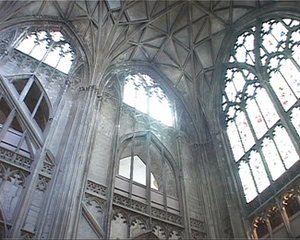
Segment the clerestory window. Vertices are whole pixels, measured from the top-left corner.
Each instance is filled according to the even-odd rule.
[[[72,65],[73,61],[75,57],[74,52],[71,46],[60,31],[47,31],[45,30],[41,31],[37,31],[33,30],[31,31],[27,31],[24,36],[17,45],[16,49],[34,58],[39,61],[44,63],[68,75],[68,73]]]
[[[233,154],[234,162],[239,174],[246,201],[248,204],[267,188],[274,183],[299,160],[300,142],[299,138],[300,130],[300,65],[300,23],[298,19],[284,18],[266,20],[260,20],[237,37],[227,67],[225,79],[225,87],[223,95],[223,110],[226,114],[227,132]]]
[[[173,126],[173,113],[172,108],[167,97],[164,92],[158,84],[149,76],[145,74],[133,74],[135,75],[130,75],[125,78],[124,90],[123,95],[123,102],[132,107],[138,110],[143,113],[147,114],[151,117],[169,126]]]
[[[139,183],[143,185],[146,185],[146,167],[145,163],[141,160],[139,156],[135,155],[132,159],[131,156],[121,159],[119,165],[119,175],[120,175],[127,178]],[[150,176],[151,188],[158,190],[158,185],[157,181],[153,175],[153,173],[150,173]]]

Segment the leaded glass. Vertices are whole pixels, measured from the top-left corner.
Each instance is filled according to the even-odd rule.
[[[270,185],[270,182],[266,173],[261,157],[259,153],[255,151],[252,151],[250,154],[249,161],[254,177],[257,187],[259,192],[261,192]]]
[[[231,122],[228,122],[227,132],[230,137],[229,138],[231,145],[234,156],[236,161],[240,159],[243,156],[244,152],[240,138],[234,121],[229,121]]]
[[[299,158],[297,153],[286,131],[283,127],[278,126],[278,127],[275,128],[274,135],[274,140],[278,149],[282,159],[286,167],[286,168],[290,168]]]
[[[173,126],[173,114],[171,106],[166,96],[163,91],[158,84],[153,81],[148,75],[142,74],[137,74],[133,75],[126,76],[124,87],[123,96],[123,102],[135,108],[141,112],[148,115],[157,120],[169,126]]]
[[[299,122],[300,116],[300,107],[296,107],[298,108],[294,108],[291,114],[291,119],[294,126],[299,136],[300,136],[300,120]]]
[[[247,202],[252,200],[296,163],[299,159],[299,139],[300,127],[299,123],[300,115],[299,101],[300,91],[300,24],[298,20],[285,18],[286,19],[272,19],[265,21],[258,20],[256,26],[251,26],[238,36],[229,59],[226,71],[222,107],[226,114],[227,126],[227,132],[235,162],[239,167],[239,172],[245,196]],[[250,160],[246,164],[245,159]]]
[[[252,147],[254,143],[254,139],[250,129],[249,124],[247,120],[244,112],[240,111],[236,114],[236,120],[237,125],[245,150],[246,151],[250,149],[250,147]]]
[[[61,32],[57,31],[37,31],[33,30],[27,32],[26,35],[16,47],[16,49],[24,53],[29,55],[34,58],[47,64],[67,74],[71,68],[75,55],[73,50],[69,43],[67,43],[64,37]]]
[[[254,183],[249,166],[248,165],[246,162],[242,161],[240,164],[239,169],[239,175],[245,177],[241,178],[243,188],[247,202],[249,202],[255,198],[257,194],[257,192]]]
[[[282,162],[279,155],[275,145],[272,139],[268,138],[265,138],[262,144],[262,150],[264,155],[270,171],[272,176],[272,179],[275,180],[284,173],[285,170]]]

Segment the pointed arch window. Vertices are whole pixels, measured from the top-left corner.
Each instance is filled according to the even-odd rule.
[[[226,114],[227,130],[235,165],[239,174],[246,201],[248,204],[299,161],[300,137],[300,100],[300,23],[298,19],[284,18],[279,19],[260,20],[237,37],[227,66],[223,96],[223,110]]]
[[[140,74],[128,75],[125,80],[123,95],[123,102],[128,105],[134,108],[143,113],[147,114],[151,117],[169,126],[173,126],[173,113],[171,105],[166,95],[160,86],[148,75],[138,73]]]
[[[36,31],[38,30],[27,30],[15,48],[20,51],[34,58],[39,61],[44,63],[66,74],[68,74],[71,67],[75,58],[75,54],[72,46],[68,43],[63,35],[60,31],[44,30]]]

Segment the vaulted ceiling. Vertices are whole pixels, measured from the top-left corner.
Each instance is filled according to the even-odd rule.
[[[101,75],[109,66],[126,62],[149,62],[153,68],[166,76],[170,85],[180,94],[184,102],[189,103],[196,110],[198,100],[205,106],[205,98],[200,96],[199,89],[205,89],[209,91],[212,80],[212,74],[221,45],[227,30],[231,29],[236,21],[246,14],[268,4],[275,4],[270,1],[259,0],[239,1],[230,0],[208,1],[196,1],[154,0],[144,1],[140,0],[122,1],[115,0],[97,1],[88,0],[80,1],[42,0],[44,1],[12,1],[0,3],[0,23],[8,22],[12,19],[21,19],[25,21],[26,17],[38,19],[41,17],[64,22],[72,28],[79,37],[87,53],[93,81],[101,80]]]

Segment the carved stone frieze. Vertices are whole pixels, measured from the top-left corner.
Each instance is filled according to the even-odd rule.
[[[113,198],[113,202],[126,207],[130,207],[130,199],[125,197],[118,194],[114,194]]]
[[[50,177],[53,173],[53,172],[55,165],[53,163],[46,159],[43,163],[42,170],[41,168],[41,173],[44,174],[48,175]]]
[[[134,209],[134,210],[138,210],[138,211],[146,213],[147,211],[147,205],[143,203],[133,200],[131,200],[131,202],[130,207]]]
[[[112,221],[119,221],[122,219],[123,223],[129,223],[130,229],[130,237],[134,238],[139,235],[144,233],[151,232],[155,235],[160,239],[181,239],[183,236],[183,227],[178,226],[158,219],[150,218],[151,217],[144,214],[139,214],[123,208],[118,206],[113,206],[113,216]]]
[[[205,239],[207,235],[206,234],[206,233],[200,231],[194,230],[192,228],[191,233],[191,235],[193,239],[198,240]]]
[[[8,162],[14,165],[14,166],[23,168],[27,170],[30,170],[33,160],[24,156],[18,154],[7,149],[0,147],[0,161],[3,161]]]
[[[191,228],[195,229],[200,230],[203,232],[206,232],[205,222],[197,219],[191,218],[190,219],[190,224]]]
[[[35,235],[33,232],[25,231],[27,230],[22,229],[21,232],[21,239],[26,240],[30,239],[34,239]]]
[[[148,213],[148,205],[144,203],[134,200],[128,198],[124,196],[122,196],[118,194],[114,194],[113,201],[114,203],[131,209],[134,210],[144,213]],[[151,207],[151,215],[154,217],[171,222],[176,224],[181,225],[183,224],[182,217],[158,208]]]
[[[104,209],[106,201],[104,199],[91,195],[87,193],[86,192],[83,202],[88,206],[96,209],[96,212],[100,212],[102,213]]]
[[[19,169],[13,166],[3,163],[0,162],[0,178],[1,178],[14,184],[14,185],[25,186],[26,176],[29,174],[21,169]]]
[[[106,189],[108,189],[104,186],[89,180],[88,179],[87,184],[86,190],[90,193],[92,193],[92,194],[101,196],[105,197],[106,195]]]
[[[36,187],[39,190],[43,192],[45,192],[47,189],[48,184],[50,180],[50,179],[44,176],[40,175],[39,174],[38,181]]]

